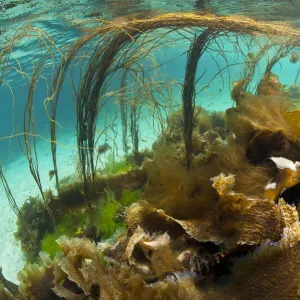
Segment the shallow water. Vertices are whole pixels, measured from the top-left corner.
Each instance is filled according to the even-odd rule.
[[[4,1],[0,6],[0,54],[21,30],[27,34],[34,27],[34,35],[25,36],[12,47],[9,55],[2,59],[0,85],[1,108],[0,113],[0,161],[6,180],[19,209],[31,197],[35,197],[42,193],[28,168],[33,160],[26,158],[26,143],[30,143],[32,156],[39,175],[39,180],[44,191],[51,189],[55,196],[58,192],[55,180],[48,175],[54,169],[51,148],[51,118],[52,84],[60,63],[74,44],[96,27],[108,25],[113,20],[120,24],[129,20],[146,19],[168,12],[196,12],[200,14],[214,13],[219,16],[240,15],[260,21],[285,21],[297,28],[300,4],[281,1],[262,1],[254,4],[248,1],[203,1],[114,1],[54,1],[50,4],[46,1]],[[128,138],[129,154],[134,150],[133,126],[138,126],[139,152],[152,148],[153,144],[162,137],[168,128],[168,116],[180,109],[186,69],[191,42],[204,28],[181,26],[177,31],[171,26],[167,28],[159,28],[134,39],[125,46],[120,49],[118,60],[112,62],[110,77],[101,95],[100,108],[95,123],[94,160],[98,174],[106,174],[107,163],[112,157],[115,162],[124,161],[123,128],[119,103],[125,97],[133,111],[132,103],[138,103],[139,114],[134,124],[132,115],[128,115]],[[234,34],[229,30],[218,32],[219,36],[209,44],[199,61],[195,80],[195,105],[211,115],[215,112],[222,112],[237,106],[238,100],[233,98],[232,91],[236,83],[245,76],[245,71],[253,62],[252,57],[273,41],[268,35]],[[60,180],[68,176],[81,180],[78,137],[80,126],[88,126],[87,118],[79,124],[78,105],[79,91],[85,72],[94,66],[88,64],[94,50],[106,46],[106,39],[99,35],[81,49],[72,60],[63,80],[56,111],[56,157]],[[246,91],[255,94],[268,65],[277,55],[281,56],[271,69],[280,83],[280,90],[298,109],[299,96],[293,98],[288,88],[295,83],[300,66],[298,60],[291,62],[291,52],[300,53],[297,42],[282,52],[277,52],[286,35],[265,51],[257,63]],[[1,211],[0,218],[0,265],[6,278],[18,284],[17,274],[24,266],[26,258],[14,236],[17,218],[10,206],[5,189],[1,185],[0,190]],[[123,68],[137,68],[126,79],[126,94],[122,93],[122,69],[117,67],[133,55],[141,58]],[[184,159],[184,142],[182,139],[175,147],[177,152],[171,153],[170,162],[181,151],[180,165]],[[38,66],[42,66],[38,80],[29,86]],[[28,103],[31,108],[32,121],[27,121]],[[219,126],[209,125],[199,136]],[[85,99],[94,99],[100,96],[88,94],[81,97]],[[194,156],[200,159],[205,151],[201,148]],[[34,93],[33,103],[28,102],[30,89]],[[224,144],[228,143],[227,139],[234,130],[222,137]],[[246,157],[256,166],[261,163]],[[105,151],[96,151],[106,144]],[[157,158],[164,150],[156,151]],[[86,84],[92,86],[95,82],[90,81]],[[74,228],[79,233],[82,228]]]

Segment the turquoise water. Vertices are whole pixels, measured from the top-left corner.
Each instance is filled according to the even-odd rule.
[[[109,20],[115,17],[122,17],[128,13],[143,12],[146,16],[149,11],[159,12],[204,10],[225,14],[239,13],[265,20],[277,20],[277,16],[288,15],[293,22],[297,23],[296,11],[283,2],[281,11],[276,1],[261,1],[261,7],[251,5],[248,1],[244,3],[233,1],[220,8],[220,1],[152,1],[104,1],[99,5],[93,1],[71,2],[56,1],[52,4],[24,1],[0,4],[0,51],[11,37],[27,23],[48,33],[63,56],[67,51],[69,46],[80,38],[87,31],[74,24],[89,18],[104,18]],[[28,197],[37,195],[39,191],[31,176],[27,160],[20,148],[25,146],[24,139],[23,116],[29,90],[29,80],[39,62],[46,59],[47,51],[36,37],[22,39],[12,50],[0,90],[0,160],[9,185],[18,205],[21,206]],[[260,49],[256,42],[249,49],[241,41],[239,54],[233,44],[236,36],[230,35],[218,40],[218,44],[211,43],[210,53],[205,53],[200,59],[197,71],[196,104],[211,112],[218,111],[222,112],[235,105],[230,96],[233,82],[242,78],[246,58],[248,53],[255,53]],[[172,103],[176,108],[180,107],[182,87],[185,74],[189,41],[197,31],[187,32],[183,29],[175,34],[168,34],[163,47],[158,48],[140,62],[149,77],[156,81],[162,82],[163,90],[154,93],[158,100]],[[68,71],[59,96],[57,110],[57,162],[61,178],[77,172],[76,109],[76,96],[72,87],[78,87],[81,73],[86,71],[87,63],[73,62]],[[45,189],[51,188],[55,190],[55,182],[49,179],[49,171],[53,169],[51,151],[50,123],[44,104],[50,93],[51,82],[60,62],[61,56],[56,53],[52,59],[47,59],[47,64],[35,86],[33,109],[36,139],[36,151],[39,161],[39,170],[42,184]],[[100,156],[103,164],[112,151],[117,160],[123,158],[121,117],[114,93],[119,90],[122,74],[117,72],[110,82],[106,91],[106,103],[97,119],[97,132],[99,136],[96,147],[108,143],[112,150]],[[12,281],[17,282],[17,272],[24,266],[25,258],[20,249],[20,245],[13,238],[16,219],[7,201],[4,189],[0,187],[0,198],[2,210],[0,217],[0,243],[0,264],[6,277]],[[143,109],[140,118],[140,150],[150,148],[161,133],[157,122],[147,109]],[[300,67],[299,63],[293,64],[288,60],[290,56],[286,55],[271,71],[278,75],[282,84],[292,84]],[[260,63],[250,87],[254,90],[266,66],[267,61],[265,57]],[[127,83],[133,96],[137,94],[135,78],[129,76]],[[164,32],[160,29],[149,34],[154,37]],[[156,66],[161,66],[153,71],[154,57]],[[273,54],[276,46],[266,56]],[[245,41],[250,42],[251,38],[246,36]],[[95,22],[91,22],[91,27],[95,26]],[[106,130],[106,134],[99,134]],[[262,43],[268,42],[267,38]],[[95,45],[91,43],[87,47]],[[292,51],[300,51],[296,48]]]

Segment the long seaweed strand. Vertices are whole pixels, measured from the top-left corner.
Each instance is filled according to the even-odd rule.
[[[204,52],[212,34],[212,32],[210,29],[206,29],[193,41],[189,51],[183,88],[182,96],[184,127],[183,129],[186,155],[186,165],[189,170],[192,164],[193,155],[192,150],[193,147],[192,142],[192,136],[194,125],[194,119],[195,97],[195,80],[197,68],[199,60]]]
[[[15,214],[19,217],[21,217],[21,213],[19,208],[14,198],[7,182],[5,176],[3,172],[3,169],[0,163],[0,179],[2,183],[4,189],[10,206]]]
[[[121,117],[122,127],[122,136],[123,150],[126,155],[128,152],[128,141],[127,137],[128,125],[127,123],[128,119],[128,111],[127,106],[125,101],[126,95],[126,80],[128,71],[127,67],[122,74],[121,83],[121,90],[122,96],[119,101],[118,103],[119,103]]]

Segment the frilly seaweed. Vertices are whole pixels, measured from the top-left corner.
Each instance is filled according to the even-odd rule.
[[[273,261],[281,268],[287,268],[294,272],[298,270],[294,264],[297,260],[296,251],[300,242],[300,234],[299,217],[296,207],[288,204],[281,198],[276,201],[267,197],[248,197],[243,193],[235,191],[235,176],[221,174],[210,179],[211,190],[209,195],[215,195],[214,209],[204,214],[195,214],[193,218],[179,217],[163,210],[153,195],[156,182],[152,182],[153,185],[144,197],[149,197],[148,201],[139,201],[126,209],[127,232],[123,232],[113,241],[102,242],[98,245],[88,239],[63,237],[59,238],[57,242],[61,250],[53,259],[41,254],[41,263],[27,266],[19,276],[19,299],[110,299],[196,299],[231,299],[235,295],[240,299],[270,299],[258,297],[270,297],[271,291],[266,287],[261,288],[261,283],[268,280],[265,274],[273,275],[277,274],[271,267]],[[276,288],[280,300],[288,292],[293,294],[297,293],[294,287],[297,277],[293,277],[292,284],[280,276],[286,287],[285,293]],[[232,282],[221,285],[214,283],[225,271],[232,275]],[[172,187],[168,187],[168,193],[173,196],[164,201],[172,201],[176,194],[175,186],[172,182]],[[201,205],[195,200],[189,203],[191,209],[201,209]],[[164,187],[159,190],[159,195],[167,195]],[[247,281],[251,283],[255,290],[246,288]],[[187,192],[185,201],[189,201],[191,193]],[[261,271],[261,265],[266,265],[265,273]],[[164,186],[173,181],[166,180]],[[239,258],[241,252],[246,256]],[[245,269],[249,272],[245,276]],[[289,261],[291,256],[293,264]],[[285,269],[282,274],[287,274]]]

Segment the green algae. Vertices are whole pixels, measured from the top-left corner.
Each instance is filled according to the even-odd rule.
[[[116,200],[115,195],[111,190],[107,189],[106,190],[106,199],[104,203],[100,203],[98,208],[99,210],[99,218],[97,223],[97,227],[100,229],[102,239],[107,239],[111,237],[115,232],[125,227],[125,222],[121,221],[118,221],[116,217],[118,213],[121,209],[122,207],[121,203]]]
[[[121,201],[120,199],[121,204],[125,206],[129,206],[136,202],[140,199],[142,195],[141,190],[135,190],[125,189],[122,194]]]
[[[114,175],[120,173],[125,173],[136,167],[135,163],[129,162],[125,159],[127,158],[121,158],[121,160],[117,161],[116,162],[115,158],[113,154],[111,154],[107,157],[107,161],[103,169],[103,170],[105,174]]]

